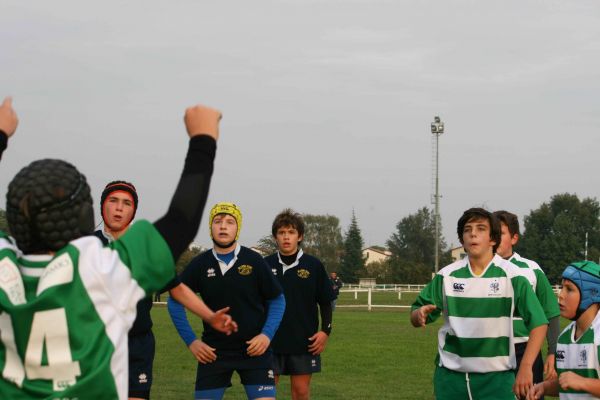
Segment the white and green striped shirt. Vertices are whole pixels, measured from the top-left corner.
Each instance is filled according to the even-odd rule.
[[[570,323],[563,331],[560,335],[558,341],[555,360],[557,373],[560,374],[567,371],[572,371],[584,377],[597,379],[600,375],[599,353],[600,337],[600,311],[596,316],[591,325],[578,339],[575,339],[575,333],[576,329],[575,322]],[[599,399],[585,392],[579,392],[571,390],[564,390],[559,386],[559,393],[560,399],[570,400],[574,400]]]
[[[520,272],[530,283],[544,311],[545,316],[549,320],[560,315],[557,298],[553,291],[551,286],[544,272],[536,262],[525,258],[515,252],[508,260],[518,267]],[[514,317],[513,324],[515,344],[529,341],[529,331],[526,327],[521,317],[517,313]]]
[[[428,316],[428,323],[438,318],[440,314],[444,313],[444,324],[438,334],[439,365],[454,371],[484,373],[510,370],[516,368],[512,322],[514,310],[518,310],[529,330],[548,322],[529,282],[520,274],[515,265],[496,255],[480,276],[474,275],[468,261],[468,257],[443,268],[421,292],[413,305],[413,310],[427,304],[435,304],[438,309]]]

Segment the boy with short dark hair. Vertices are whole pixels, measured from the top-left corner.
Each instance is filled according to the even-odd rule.
[[[305,400],[310,398],[310,381],[313,373],[321,372],[321,360],[320,355],[325,349],[331,331],[332,311],[331,303],[335,296],[324,266],[318,259],[303,252],[300,246],[304,233],[304,223],[301,215],[290,209],[285,209],[275,217],[272,226],[272,234],[278,246],[278,252],[265,258],[283,288],[286,301],[286,309],[281,323],[271,345],[274,352],[274,370],[277,384],[281,375],[290,375],[292,400]],[[319,310],[321,317],[321,328],[319,331]]]
[[[544,339],[548,322],[539,303],[526,279],[518,273],[517,267],[494,253],[500,241],[500,227],[496,218],[488,211],[480,208],[473,208],[464,212],[457,224],[458,237],[468,256],[440,270],[433,279],[421,292],[412,306],[411,323],[416,327],[424,326],[444,314],[444,326],[439,330],[437,364],[434,376],[434,390],[436,399],[514,399],[514,395],[525,396],[533,383],[531,367]],[[512,308],[518,310],[530,332],[530,339],[519,371],[516,378],[512,371],[516,366],[512,333]]]
[[[493,213],[500,222],[501,228],[501,242],[497,250],[497,254],[516,265],[530,283],[544,311],[546,318],[550,321],[547,334],[548,350],[546,364],[543,363],[541,352],[537,356],[533,366],[534,383],[543,382],[545,373],[547,379],[552,379],[556,377],[556,372],[554,368],[554,356],[558,335],[560,330],[559,317],[560,313],[556,296],[544,272],[536,262],[525,258],[513,251],[513,247],[518,243],[520,232],[518,217],[514,214],[504,210],[500,210]],[[517,364],[518,370],[527,343],[529,334],[520,316],[516,314],[513,323]]]
[[[600,323],[600,265],[589,261],[571,263],[562,274],[562,286],[559,296],[560,312],[561,316],[572,321],[559,336],[556,352],[556,366],[558,377],[536,384],[527,397],[531,400],[539,399],[544,395],[555,396],[559,395],[560,399],[600,399]]]

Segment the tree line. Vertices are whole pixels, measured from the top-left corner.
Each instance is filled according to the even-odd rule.
[[[342,234],[339,218],[332,215],[303,215],[306,227],[302,247],[304,251],[318,257],[330,272],[335,271],[348,283],[357,282],[362,277],[376,278],[378,283],[425,283],[429,281],[434,268],[435,222],[432,209],[424,207],[404,217],[398,223],[384,246],[371,246],[382,251],[388,250],[392,255],[385,261],[366,264],[363,255],[364,243],[357,217],[354,212],[347,230]],[[515,249],[522,256],[537,261],[546,273],[551,283],[558,284],[563,270],[571,262],[586,259],[600,263],[600,204],[596,198],[579,199],[576,194],[563,193],[555,195],[525,216],[521,224],[522,235]],[[276,244],[269,233],[261,238],[256,247],[268,254],[276,252]],[[450,251],[444,238],[440,232],[440,268],[452,262]],[[177,264],[178,271],[182,270],[193,257],[199,253],[201,249],[192,249],[185,252]],[[0,230],[8,231],[5,211],[0,209]]]

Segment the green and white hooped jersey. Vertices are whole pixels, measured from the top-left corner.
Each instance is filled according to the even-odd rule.
[[[520,273],[529,281],[544,311],[545,316],[549,320],[560,315],[557,298],[553,291],[551,286],[544,272],[536,262],[525,258],[514,252],[509,261],[516,265],[519,269]],[[514,335],[515,343],[523,343],[529,341],[529,331],[526,327],[522,319],[519,315],[515,315],[513,322]]]
[[[427,304],[435,304],[438,309],[428,316],[428,323],[438,318],[441,310],[444,315],[444,324],[438,333],[439,365],[454,371],[484,373],[510,370],[516,368],[516,362],[512,324],[512,318],[515,308],[522,315],[527,327],[531,329],[549,323],[544,316],[543,311],[529,283],[517,270],[516,266],[496,255],[480,276],[474,275],[466,258],[443,268],[421,292],[413,305],[413,310]]]
[[[559,375],[564,372],[571,371],[584,377],[598,379],[600,375],[600,366],[599,362],[600,354],[599,350],[600,340],[600,313],[598,313],[589,328],[585,331],[581,337],[575,340],[574,336],[576,331],[575,322],[570,323],[559,336],[556,352],[555,359],[556,370]],[[574,400],[593,399],[599,399],[587,393],[569,390],[565,391],[559,387],[559,395],[560,399]]]
[[[128,386],[128,332],[135,318],[137,302],[148,294],[159,289],[174,276],[174,263],[168,246],[153,225],[146,221],[140,221],[131,226],[126,234],[109,246],[103,247],[101,241],[93,236],[83,237],[71,242],[53,256],[23,256],[8,236],[0,232],[0,382],[0,398],[5,399],[49,399],[72,400],[95,399],[126,399]]]

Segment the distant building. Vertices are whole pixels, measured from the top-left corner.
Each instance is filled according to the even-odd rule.
[[[453,262],[460,260],[466,256],[466,251],[465,253],[464,249],[462,245],[461,246],[452,248],[450,251]]]
[[[369,247],[362,250],[362,254],[365,261],[365,266],[372,263],[385,261],[391,257],[392,253],[389,251],[374,247]]]

